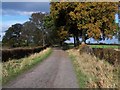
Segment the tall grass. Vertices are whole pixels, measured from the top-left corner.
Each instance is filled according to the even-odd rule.
[[[119,87],[118,82],[118,74],[117,72],[116,74],[117,70],[115,66],[110,64],[106,61],[105,60],[101,60],[97,58],[94,56],[88,55],[90,54],[84,53],[80,54],[79,52],[80,51],[75,49],[71,49],[67,51],[69,54],[73,63],[75,69],[79,84],[80,88],[117,88]]]
[[[37,64],[41,62],[51,54],[52,50],[51,48],[48,48],[44,50],[39,53],[32,54],[31,56],[17,60],[11,60],[7,62],[2,63],[3,68],[2,71],[2,82],[4,86],[7,82],[8,82],[16,77],[20,74],[21,74],[27,70],[31,68]]]

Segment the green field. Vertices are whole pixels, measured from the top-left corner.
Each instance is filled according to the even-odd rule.
[[[93,48],[109,48],[116,49],[120,48],[120,46],[118,45],[101,45],[97,44],[99,45],[87,45]],[[70,47],[74,47],[74,44],[71,43],[67,45]]]
[[[107,48],[118,49],[120,47],[117,45],[87,45],[93,48]]]

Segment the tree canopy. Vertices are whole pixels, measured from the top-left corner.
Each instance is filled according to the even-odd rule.
[[[111,2],[105,2],[107,3],[99,2],[100,3],[96,2],[52,2],[51,5],[51,9],[50,7],[51,12],[52,13],[50,13],[54,21],[56,27],[57,27],[61,28],[61,26],[64,27],[65,32],[67,30],[68,33],[73,35],[74,37],[75,42],[79,43],[79,41],[78,37],[82,37],[82,39],[85,43],[86,39],[93,37],[91,38],[93,38],[97,40],[105,39],[106,37],[108,38],[112,38],[116,31],[115,22],[115,13],[117,12],[118,8],[117,3]]]

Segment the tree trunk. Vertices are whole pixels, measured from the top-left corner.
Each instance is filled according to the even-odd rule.
[[[77,34],[76,39],[76,45],[79,46],[79,39]]]
[[[75,35],[73,35],[74,41],[74,47],[76,47],[76,40]]]
[[[82,36],[82,42],[86,43],[85,36]]]
[[[63,44],[63,41],[60,41],[60,46],[64,45]]]
[[[86,43],[86,35],[85,37],[86,31],[84,29],[82,32],[82,42]]]

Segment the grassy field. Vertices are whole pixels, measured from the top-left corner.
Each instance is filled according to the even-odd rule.
[[[87,45],[93,48],[109,48],[116,49],[120,48],[120,46],[116,45],[101,45],[97,44],[99,45]],[[74,47],[74,44],[71,43],[67,45],[71,48]]]
[[[97,58],[86,53],[84,53],[80,54],[78,48],[77,50],[75,49],[71,49],[66,51],[68,52],[68,53],[72,61],[77,77],[80,89],[81,88],[115,88],[119,87],[118,82],[118,72],[117,74],[118,68],[110,64],[106,61],[105,60],[101,60]]]
[[[116,45],[87,45],[93,48],[107,48],[118,49],[120,47]]]
[[[32,54],[31,56],[17,60],[11,60],[7,62],[2,63],[3,68],[2,69],[2,84],[4,85],[10,81],[11,80],[15,78],[19,75],[28,70],[34,66],[41,62],[46,58],[52,53],[52,49],[50,48],[48,48],[44,50],[39,53]]]

